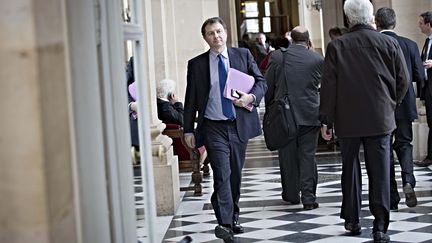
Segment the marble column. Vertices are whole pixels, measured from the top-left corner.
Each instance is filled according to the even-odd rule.
[[[143,9],[145,26],[144,30],[145,40],[145,68],[146,82],[148,94],[146,96],[146,102],[151,113],[145,115],[149,115],[152,147],[152,154],[157,213],[159,215],[173,215],[180,202],[180,189],[179,182],[178,161],[177,156],[173,156],[172,139],[162,134],[166,126],[157,118],[156,82],[161,79],[166,78],[167,70],[167,59],[166,52],[168,48],[166,44],[166,31],[165,18],[159,15],[165,11],[165,1],[155,1],[145,0],[143,3]],[[157,28],[157,32],[152,30]]]

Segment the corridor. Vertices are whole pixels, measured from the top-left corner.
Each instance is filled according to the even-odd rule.
[[[245,166],[243,173],[240,222],[245,228],[245,233],[236,235],[236,242],[260,242],[264,243],[289,242],[371,242],[372,224],[373,219],[368,208],[368,182],[364,164],[362,164],[363,180],[363,198],[360,223],[362,227],[362,233],[358,236],[348,236],[343,228],[344,221],[339,217],[341,201],[341,187],[340,183],[341,163],[339,152],[331,151],[321,148],[317,153],[317,159],[319,178],[317,193],[317,200],[321,206],[317,209],[308,211],[302,210],[302,204],[296,205],[290,205],[282,201],[279,169],[276,153],[269,152],[265,147],[262,136],[250,141],[248,147]],[[210,198],[212,190],[212,177],[203,179],[204,195],[200,197],[194,197],[192,192],[186,192],[181,203],[174,216],[166,217],[158,217],[158,226],[161,230],[160,235],[162,242],[178,242],[187,235],[191,236],[194,242],[224,242],[214,236],[214,229],[217,224],[210,202]],[[396,172],[400,193],[402,198],[397,212],[391,212],[390,218],[391,222],[388,233],[392,242],[432,242],[432,168],[414,168],[417,181],[416,191],[419,205],[414,208],[409,208],[405,205],[401,185],[400,168],[396,167]],[[180,175],[184,184],[190,182],[190,173]],[[144,239],[142,225],[138,224],[138,239]],[[138,192],[136,199],[140,197]]]

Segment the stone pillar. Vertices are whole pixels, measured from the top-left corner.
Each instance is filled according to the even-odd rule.
[[[188,60],[208,50],[208,46],[203,39],[200,29],[203,22],[208,18],[218,16],[218,0],[169,0],[169,4],[167,4],[172,12],[172,16],[168,18],[173,20],[168,28],[176,44],[172,46],[171,51],[176,53],[177,81],[178,97],[184,98],[186,86],[186,78],[187,64]]]
[[[50,1],[49,8],[45,1],[19,1],[5,0],[0,3],[0,22],[2,26],[2,33],[0,37],[0,93],[1,100],[0,111],[1,116],[0,131],[0,159],[1,163],[0,176],[0,242],[16,243],[23,242],[33,242],[48,243],[55,239],[59,242],[78,242],[76,223],[75,200],[73,191],[70,140],[69,106],[66,89],[65,54],[64,35],[61,1]]]
[[[154,4],[149,0],[143,1],[143,8],[145,26],[144,30],[145,40],[145,57],[146,82],[148,93],[145,98],[151,112],[149,115],[152,145],[152,153],[156,199],[157,215],[173,215],[180,202],[180,193],[178,167],[178,161],[176,156],[173,156],[172,141],[169,137],[161,134],[165,128],[165,124],[160,121],[157,116],[156,87],[157,78],[165,78],[166,72],[166,59],[165,51],[167,47],[164,43],[164,18],[160,18],[156,16],[161,14],[152,14],[153,6],[160,13],[164,11],[164,4]],[[156,27],[159,31],[152,31]],[[160,46],[155,47],[154,43],[156,43]],[[157,55],[154,53],[163,53]]]
[[[329,41],[330,43],[330,38],[328,34],[329,29],[335,27],[344,27],[344,22],[343,5],[342,1],[338,0],[324,0],[326,1],[322,1],[322,10],[323,28],[324,44],[325,42],[324,49],[325,49]]]
[[[227,45],[231,47],[237,47],[238,45],[237,29],[236,10],[235,1],[231,0],[219,0],[218,3],[219,12],[219,16],[223,19],[227,26],[228,30],[228,34]]]

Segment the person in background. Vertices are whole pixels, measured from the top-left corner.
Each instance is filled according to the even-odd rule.
[[[331,40],[333,40],[341,36],[348,31],[347,30],[346,28],[334,27],[328,30],[330,31],[328,32]]]
[[[423,13],[419,16],[419,27],[421,31],[426,37],[425,43],[422,49],[421,57],[423,64],[425,75],[425,80],[424,85],[417,85],[418,89],[417,89],[420,94],[420,98],[424,103],[426,110],[426,116],[427,122],[429,129],[427,143],[427,156],[421,161],[415,162],[414,164],[420,167],[424,167],[432,165],[432,52],[431,48],[432,42],[432,11],[428,11]]]
[[[390,142],[395,141],[391,145],[392,150],[390,156],[391,160],[391,179],[390,183],[391,187],[390,210],[397,210],[400,197],[397,188],[397,184],[395,176],[395,159],[392,151],[396,152],[401,169],[401,174],[403,189],[405,196],[405,202],[408,207],[415,207],[417,204],[417,198],[414,189],[416,181],[413,171],[413,147],[411,143],[413,139],[412,122],[417,119],[416,96],[412,82],[422,82],[424,78],[424,72],[417,44],[413,41],[407,38],[397,35],[394,31],[396,24],[396,15],[394,10],[390,8],[385,7],[377,10],[375,17],[375,21],[378,31],[384,34],[395,38],[401,46],[407,66],[410,78],[410,83],[406,94],[400,105],[396,107],[395,115],[396,123],[396,129],[392,134]]]
[[[228,48],[226,44],[227,38],[227,28],[225,22],[219,17],[208,18],[202,25],[201,30],[202,36],[209,46],[210,50],[195,57],[188,61],[184,116],[184,139],[188,147],[193,148],[205,145],[213,172],[213,191],[211,201],[218,224],[215,229],[215,236],[231,243],[234,239],[234,233],[243,233],[244,229],[239,223],[240,206],[239,202],[242,171],[245,160],[246,146],[249,139],[261,134],[261,127],[256,108],[259,104],[267,89],[266,83],[253,57],[248,49],[242,48]],[[252,89],[247,93],[240,91],[235,92],[240,96],[237,100],[232,101],[224,97],[223,93],[227,77],[228,68],[233,68],[252,76],[255,80]],[[253,104],[252,110],[245,109]],[[193,126],[197,120],[197,127]]]
[[[175,89],[176,85],[175,81],[169,79],[165,79],[157,82],[157,105],[158,117],[163,123],[168,124],[175,124],[183,126],[183,103],[179,102],[175,94]]]
[[[266,42],[266,38],[265,34],[261,33],[259,33],[257,39],[257,41],[255,45],[255,56],[256,62],[259,66],[261,63],[269,53],[275,50],[271,45]]]
[[[401,48],[395,39],[377,32],[372,26],[374,20],[372,3],[368,0],[346,0],[344,4],[344,11],[347,17],[350,28],[349,32],[330,42],[327,47],[321,84],[320,102],[320,114],[322,125],[321,133],[323,138],[327,140],[331,138],[332,130],[329,126],[333,124],[340,144],[342,159],[342,174],[341,178],[342,194],[341,218],[345,220],[345,229],[352,235],[360,234],[361,230],[359,219],[362,200],[362,176],[359,153],[363,144],[365,164],[369,180],[369,208],[374,218],[372,231],[374,242],[389,242],[391,238],[387,235],[390,213],[390,137],[396,126],[394,113],[396,105],[400,103],[406,93],[410,79]]]
[[[316,200],[316,192],[318,177],[315,155],[320,126],[319,115],[319,88],[322,71],[323,59],[319,54],[310,49],[310,41],[308,29],[297,25],[291,32],[293,43],[287,48],[283,48],[274,52],[271,58],[265,77],[268,83],[268,90],[265,96],[265,104],[271,104],[275,99],[279,99],[288,94],[298,129],[297,136],[286,146],[279,150],[279,161],[282,185],[282,199],[292,204],[297,204],[301,201],[305,210],[315,209],[319,206]],[[276,127],[273,129],[280,129]]]

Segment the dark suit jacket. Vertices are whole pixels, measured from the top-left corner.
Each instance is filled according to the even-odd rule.
[[[416,82],[416,84],[421,84],[424,80],[424,70],[419,53],[417,44],[413,41],[407,38],[398,35],[394,32],[390,31],[383,31],[382,33],[392,37],[396,39],[401,47],[407,67],[409,74],[411,82]],[[400,105],[396,107],[395,115],[396,119],[400,119],[414,121],[417,117],[416,101],[416,97],[413,85],[409,84],[407,92],[405,96]]]
[[[430,96],[432,96],[432,68],[428,68],[430,69],[427,69],[427,79],[425,79],[425,83],[424,84],[421,88],[420,91],[421,89],[420,99],[423,100],[424,100],[425,94],[425,92],[429,92]],[[423,54],[422,53],[421,59],[424,60],[432,59],[432,47],[427,58],[424,58]],[[427,84],[429,85],[426,85]]]
[[[168,124],[176,124],[182,126],[183,124],[183,105],[181,102],[177,102],[173,104],[170,103],[172,102],[167,101],[157,98],[157,105],[158,117],[163,123]]]
[[[289,94],[291,105],[296,119],[297,125],[310,126],[320,126],[319,115],[319,87],[322,73],[323,61],[323,57],[317,53],[308,49],[304,46],[292,44],[287,48],[282,48],[274,52],[270,60],[270,63],[265,76],[268,86],[268,90],[265,96],[265,102],[267,106],[275,99],[282,98],[285,94]],[[285,54],[285,62],[282,66],[283,58]],[[286,78],[284,70],[288,73]]]
[[[323,122],[334,122],[336,134],[340,137],[364,137],[391,134],[396,127],[394,115],[396,104],[401,102],[405,95],[410,81],[402,50],[395,39],[378,32],[368,25],[354,25],[347,33],[332,41],[328,45],[324,62],[323,76],[321,80],[320,113]]]
[[[195,132],[196,142],[197,147],[203,146],[203,136],[205,135],[201,130],[204,118],[204,115],[209,96],[210,88],[210,76],[209,51],[208,51],[188,61],[187,79],[187,83],[185,99],[184,118],[184,132],[187,133]],[[255,77],[255,83],[250,93],[256,95],[256,104],[259,104],[267,89],[266,83],[255,62],[253,57],[248,49],[240,48],[228,48],[228,54],[231,67]],[[245,142],[249,139],[261,134],[261,128],[256,108],[251,111],[235,106],[237,131],[241,141]],[[197,126],[194,130],[194,123],[198,112]]]

